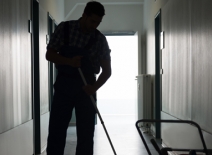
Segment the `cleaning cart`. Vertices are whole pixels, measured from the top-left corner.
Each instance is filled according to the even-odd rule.
[[[189,155],[196,155],[197,152],[199,152],[203,153],[207,155],[209,155],[208,152],[203,136],[202,131],[199,125],[196,123],[192,121],[184,120],[163,120],[145,119],[141,119],[136,122],[136,127],[141,138],[149,155],[152,155],[144,137],[144,136],[140,128],[139,123],[146,123],[144,122],[153,123],[180,123],[189,124],[197,128],[199,133],[203,148],[204,149],[182,149],[178,148],[164,147],[160,148],[158,144],[156,143],[155,139],[152,139],[150,140],[155,149],[158,153],[160,155],[168,155],[169,150],[171,152],[175,151],[180,152],[178,151],[185,152],[189,152]]]

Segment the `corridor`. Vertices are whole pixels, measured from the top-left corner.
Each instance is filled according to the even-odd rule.
[[[146,155],[148,154],[136,129],[135,124],[136,120],[134,115],[103,115],[102,117],[103,119],[109,135],[115,148],[117,155]],[[98,118],[98,122],[95,129],[94,148],[94,155],[112,155],[114,154],[110,146],[110,145],[103,128]],[[65,151],[64,155],[75,155],[76,140],[76,136],[75,127],[69,127],[67,131],[67,137]],[[157,153],[154,149],[149,140],[151,137],[150,135],[146,134],[148,145],[153,155],[157,155]],[[45,155],[47,154],[42,154]]]

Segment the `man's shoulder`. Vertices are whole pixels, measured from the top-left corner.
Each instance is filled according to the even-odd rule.
[[[103,40],[107,39],[106,38],[97,28],[95,31],[95,35],[96,35],[98,39]]]
[[[64,26],[64,24],[68,23],[70,25],[76,25],[78,22],[78,20],[69,20],[67,21],[63,21],[58,25],[63,26]]]
[[[73,25],[73,26],[78,24],[79,21],[77,20],[71,20],[67,21],[64,21],[64,23],[68,23],[70,27],[71,26]]]

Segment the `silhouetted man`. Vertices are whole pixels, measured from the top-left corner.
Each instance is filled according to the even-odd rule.
[[[87,3],[82,16],[79,20],[75,20],[62,22],[58,25],[47,47],[46,59],[56,64],[58,71],[57,79],[54,85],[55,92],[51,108],[49,126],[49,132],[47,148],[47,155],[63,155],[66,141],[66,133],[72,114],[73,107],[75,108],[76,118],[77,142],[76,155],[93,155],[93,140],[95,124],[95,116],[96,112],[88,95],[93,95],[96,100],[95,93],[107,80],[111,75],[110,50],[106,39],[104,35],[100,33],[97,29],[105,13],[103,5],[98,2],[93,1]],[[85,87],[78,71],[79,66],[85,75],[88,85]],[[97,80],[96,81],[95,75],[99,73],[100,69],[102,70]]]

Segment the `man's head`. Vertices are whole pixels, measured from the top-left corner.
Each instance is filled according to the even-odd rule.
[[[105,11],[104,6],[100,3],[96,1],[92,1],[88,2],[84,10],[84,14],[88,15],[86,16],[91,16],[93,14],[98,15],[96,16],[103,17],[105,15]]]
[[[84,10],[82,17],[82,27],[85,32],[89,32],[95,30],[99,25],[102,20],[102,19],[105,14],[104,6],[100,3],[95,1],[90,1],[92,2],[88,2]]]

